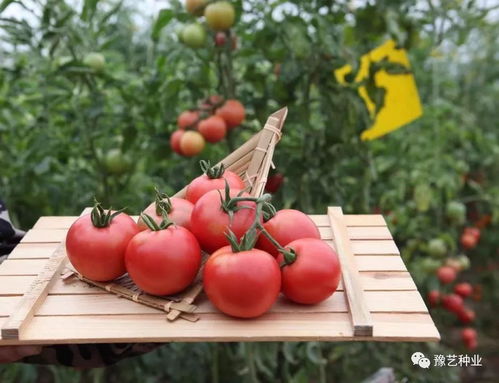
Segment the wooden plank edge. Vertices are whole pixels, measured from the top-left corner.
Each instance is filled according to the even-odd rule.
[[[2,339],[19,339],[22,330],[28,325],[30,320],[34,315],[35,310],[40,306],[43,300],[48,294],[51,287],[55,281],[55,276],[62,268],[66,257],[64,249],[64,243],[61,243],[53,255],[47,262],[44,268],[30,286],[29,290],[26,292],[14,311],[3,325],[1,329],[1,333]]]
[[[328,207],[328,216],[335,241],[335,245],[340,261],[342,272],[343,284],[351,316],[354,336],[362,336],[371,337],[373,334],[373,323],[360,282],[359,274],[356,266],[354,262],[354,256],[348,236],[346,227],[343,221],[343,213],[341,207]]]

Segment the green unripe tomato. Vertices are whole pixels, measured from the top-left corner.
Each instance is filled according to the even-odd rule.
[[[200,24],[195,23],[186,26],[182,31],[181,36],[181,41],[188,46],[192,48],[199,48],[205,46],[206,37],[206,33],[204,29]]]
[[[445,241],[439,238],[435,238],[431,240],[430,240],[428,244],[428,252],[431,256],[436,257],[443,257],[447,252],[447,247]]]
[[[446,209],[446,215],[450,222],[451,222],[457,225],[463,225],[466,219],[466,207],[463,203],[456,201],[452,201],[447,204]]]
[[[432,258],[426,257],[422,260],[421,265],[422,269],[427,273],[431,274],[432,273],[436,271],[442,264],[443,263],[439,260]]]
[[[185,5],[187,12],[192,13],[190,14],[197,16],[201,16],[203,13],[205,5],[206,7],[207,0],[186,0]]]
[[[430,207],[432,199],[432,190],[429,185],[425,184],[417,184],[414,190],[413,198],[417,207],[418,211],[423,212],[427,212]]]
[[[219,1],[209,4],[205,9],[204,14],[207,23],[210,28],[216,31],[223,31],[229,29],[234,24],[235,18],[235,11],[233,5],[226,1]]]
[[[101,53],[93,52],[87,54],[84,58],[83,63],[87,66],[91,68],[96,71],[100,71],[103,70],[106,63],[105,58]]]
[[[106,154],[104,161],[105,167],[108,173],[116,175],[121,175],[129,171],[131,167],[131,162],[129,158],[122,153],[120,149],[110,149]]]
[[[460,265],[462,270],[464,270],[469,269],[470,265],[470,259],[465,254],[461,254],[457,256],[457,261],[458,261]]]

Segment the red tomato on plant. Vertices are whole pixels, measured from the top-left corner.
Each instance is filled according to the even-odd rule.
[[[226,210],[229,199],[223,191],[213,190],[207,193],[197,201],[192,212],[191,219],[191,225],[192,231],[205,251],[211,253],[220,248],[230,243],[226,237],[229,228],[239,240],[254,223],[256,214],[256,203],[249,201],[237,202],[237,207],[246,207],[232,213],[233,215],[231,220]],[[235,197],[241,192],[237,189],[230,189],[230,199]],[[242,196],[248,197],[249,193],[243,193]],[[223,196],[223,204],[221,198],[221,192]]]
[[[431,307],[436,307],[440,303],[441,295],[439,291],[437,290],[431,290],[428,294],[428,300]]]
[[[285,255],[279,253],[277,260],[279,264],[286,263],[281,269],[282,275],[282,292],[289,299],[297,303],[306,304],[315,304],[323,301],[333,294],[336,290],[340,280],[341,272],[340,265],[337,254],[328,244],[321,240],[312,238],[304,238],[293,241],[285,247],[288,252],[291,248],[293,253]]]
[[[190,127],[194,128],[199,119],[199,113],[196,111],[186,110],[181,113],[178,117],[177,122],[179,129],[183,130],[189,127]]]
[[[297,210],[289,209],[284,209],[279,211],[269,220],[263,224],[263,227],[282,247],[295,240],[303,238],[313,238],[320,239],[320,234],[318,229],[314,222],[305,214]],[[276,257],[279,253],[276,247],[261,233],[257,242],[256,247],[265,251]]]
[[[442,266],[437,269],[437,276],[441,283],[446,284],[448,284],[454,281],[456,277],[456,271],[453,267],[447,266]]]
[[[190,221],[191,215],[194,205],[190,202],[184,199],[176,197],[168,197],[166,194],[156,191],[156,201],[150,204],[143,212],[154,219],[159,226],[163,220],[162,210],[164,210],[170,220],[175,224],[190,230]],[[148,229],[146,224],[140,217],[138,223],[140,230]]]
[[[180,226],[176,226],[171,223],[167,225],[157,225],[153,219],[142,215],[142,218],[152,230],[146,230],[139,233],[132,238],[127,247],[125,257],[126,268],[130,277],[138,287],[147,293],[155,295],[170,295],[175,294],[183,290],[191,284],[196,276],[201,264],[201,250],[199,244],[193,234],[188,230]]]
[[[229,246],[225,246],[214,253],[210,256],[204,266],[203,277],[204,290],[212,304],[225,314],[240,318],[252,318],[260,316],[269,310],[278,297],[281,285],[281,274],[278,264],[270,254],[257,249],[235,252]]]
[[[225,137],[227,128],[225,121],[221,117],[217,116],[211,116],[204,120],[199,123],[198,130],[208,142],[212,143],[216,143],[220,141]]]
[[[469,308],[463,307],[463,309],[457,313],[458,318],[462,324],[468,324],[474,321],[475,319],[475,312]]]
[[[265,186],[265,192],[271,193],[273,194],[277,192],[281,187],[284,181],[284,175],[281,173],[276,173],[272,175],[268,178],[268,179]]]
[[[244,182],[242,180],[236,173],[225,169],[223,165],[211,167],[209,162],[205,161],[200,161],[200,166],[204,173],[204,174],[196,178],[188,185],[185,198],[194,204],[206,193],[212,190],[224,189],[225,185],[226,181],[231,189],[239,189],[241,190],[245,188]]]
[[[224,46],[226,42],[226,34],[223,32],[217,32],[215,36],[215,45],[218,46]]]
[[[184,131],[180,130],[175,130],[170,137],[170,145],[173,151],[181,155],[183,154],[181,149],[180,146],[180,142],[182,137],[184,133]]]
[[[477,227],[467,227],[464,229],[464,233],[472,235],[476,240],[478,242],[480,238],[481,234],[481,232],[479,228]]]
[[[447,309],[449,311],[457,314],[458,313],[463,309],[463,300],[459,295],[455,294],[449,294],[442,297],[442,303],[443,307]]]
[[[205,145],[205,141],[203,137],[199,132],[195,131],[186,131],[182,136],[180,140],[180,150],[184,156],[190,157],[194,156],[198,154],[203,150]]]
[[[134,220],[125,213],[115,212],[105,212],[101,205],[97,203],[91,213],[78,218],[71,226],[66,237],[66,249],[69,260],[76,270],[85,277],[95,281],[110,281],[126,273],[124,257],[126,249],[129,242],[139,230]]]
[[[223,106],[217,109],[216,114],[224,119],[227,125],[227,129],[231,129],[239,125],[244,121],[245,117],[245,109],[243,105],[237,100],[233,99],[230,99],[225,102]]]
[[[477,333],[475,329],[469,327],[461,330],[461,338],[466,347],[470,350],[476,349],[477,345]]]
[[[476,238],[473,234],[464,232],[461,236],[460,241],[460,242],[463,248],[466,249],[471,249],[475,247],[477,243],[477,239]]]
[[[472,292],[473,292],[473,288],[471,284],[466,282],[464,282],[462,283],[456,284],[454,287],[454,292],[464,298],[471,296]]]

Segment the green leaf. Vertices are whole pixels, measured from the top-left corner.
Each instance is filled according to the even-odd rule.
[[[91,20],[93,16],[95,13],[99,0],[84,0],[84,2],[81,14],[81,18],[82,20],[87,21]]]
[[[3,0],[0,4],[0,13],[4,11],[9,5],[13,3],[17,3],[17,1],[15,0]]]
[[[162,9],[159,13],[158,17],[156,20],[152,29],[151,37],[154,41],[158,41],[160,33],[161,33],[162,29],[168,25],[172,19],[174,15],[173,11],[169,9]]]

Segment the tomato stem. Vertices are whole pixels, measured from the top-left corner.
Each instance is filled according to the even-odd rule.
[[[167,194],[159,191],[159,190],[156,186],[155,188],[155,194],[156,192],[155,201],[155,205],[156,213],[159,217],[160,216],[162,215],[163,209],[168,214],[171,212],[172,208],[171,200]]]
[[[201,169],[206,176],[211,179],[217,179],[222,178],[223,175],[225,171],[225,166],[223,163],[217,166],[212,167],[210,161],[201,160],[200,165]]]
[[[91,220],[94,227],[99,228],[104,228],[109,226],[114,218],[125,210],[127,208],[123,208],[112,213],[112,208],[110,207],[106,212],[100,203],[94,197],[94,206],[91,213]]]
[[[159,224],[150,216],[148,214],[142,213],[141,212],[140,217],[146,225],[151,231],[158,231],[166,229],[175,223],[169,219],[166,210],[160,207],[162,219],[161,223]]]

